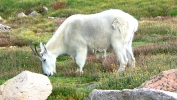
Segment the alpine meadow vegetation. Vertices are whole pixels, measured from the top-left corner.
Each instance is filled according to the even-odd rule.
[[[138,87],[144,82],[154,75],[166,70],[177,68],[176,64],[177,56],[177,16],[177,0],[114,0],[93,0],[95,1],[87,0],[1,0],[0,11],[0,16],[6,20],[3,24],[10,26],[13,30],[11,31],[0,32],[0,85],[11,78],[23,71],[26,70],[42,74],[42,67],[40,60],[32,52],[29,46],[31,42],[39,48],[39,43],[42,42],[46,43],[52,36],[56,30],[65,19],[71,15],[80,13],[85,14],[90,14],[113,8],[122,10],[134,16],[139,22],[139,28],[134,37],[133,44],[133,49],[136,60],[136,66],[134,69],[128,68],[123,72],[120,73],[116,72],[119,66],[114,54],[110,53],[105,61],[102,59],[96,59],[95,56],[89,55],[84,68],[84,74],[81,76],[75,73],[77,66],[74,60],[67,55],[63,55],[57,58],[57,73],[49,77],[53,87],[52,93],[47,100],[85,100],[90,92],[94,89],[112,89],[114,90],[131,89]],[[41,15],[34,17],[17,18],[17,13],[23,12],[28,15],[31,11],[36,10],[37,12],[41,12],[41,6],[45,6],[50,10],[46,13],[42,13]],[[62,20],[54,20],[48,19],[48,16],[62,18]]]

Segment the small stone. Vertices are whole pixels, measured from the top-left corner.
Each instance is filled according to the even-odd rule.
[[[11,31],[11,27],[4,25],[0,24],[0,31]]]
[[[43,13],[47,13],[48,12],[48,8],[44,6],[41,8],[43,9]]]
[[[35,11],[32,12],[28,15],[31,17],[35,17],[39,15],[40,14]]]
[[[18,17],[28,17],[22,12],[18,14]]]
[[[3,23],[5,21],[0,15],[0,23]]]

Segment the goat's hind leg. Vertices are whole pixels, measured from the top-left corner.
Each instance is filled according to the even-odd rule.
[[[128,59],[128,66],[132,68],[136,67],[135,66],[135,60],[134,55],[132,49],[132,47],[130,45],[126,50],[127,55]]]
[[[128,66],[132,68],[136,67],[135,66],[135,60],[132,48],[132,41],[133,37],[132,37],[127,44],[126,50],[128,61]],[[132,34],[134,34],[133,32]]]
[[[120,66],[118,70],[118,72],[120,72],[124,71],[127,65],[128,59],[126,54],[126,50],[125,45],[123,45],[119,40],[118,42],[114,42],[113,46],[112,44],[115,53],[119,62],[120,62]]]

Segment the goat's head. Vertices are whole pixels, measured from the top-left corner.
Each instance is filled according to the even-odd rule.
[[[30,44],[30,46],[32,50],[35,54],[36,55],[38,56],[42,63],[42,65],[43,73],[47,76],[52,76],[54,72],[55,74],[56,71],[55,70],[56,64],[55,66],[56,60],[56,58],[48,51],[47,50],[45,46],[45,44],[44,46],[41,42],[40,44],[40,48],[41,50],[39,54],[36,48],[36,46],[35,46],[34,50]]]

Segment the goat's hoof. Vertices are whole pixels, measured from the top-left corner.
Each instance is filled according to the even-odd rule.
[[[83,75],[83,71],[79,69],[78,69],[74,72],[81,75]]]
[[[122,72],[126,69],[124,68],[120,68],[119,67],[118,72]]]

